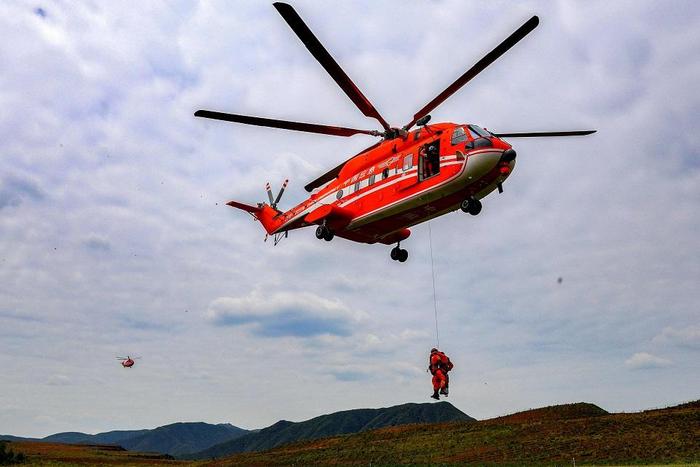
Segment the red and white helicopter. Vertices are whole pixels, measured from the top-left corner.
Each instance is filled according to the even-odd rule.
[[[491,132],[473,124],[438,123],[429,125],[430,112],[531,32],[540,23],[537,16],[532,17],[414,115],[410,122],[399,128],[390,126],[336,62],[290,5],[283,3],[273,3],[276,9],[310,52],[364,115],[376,119],[384,130],[366,130],[280,120],[203,110],[197,110],[195,116],[246,124],[346,137],[359,134],[381,137],[380,141],[340,164],[306,185],[305,189],[312,193],[309,198],[285,212],[277,208],[288,181],[284,183],[275,199],[267,183],[269,203],[259,203],[255,206],[233,201],[226,204],[248,212],[262,224],[268,235],[274,235],[275,245],[292,230],[316,224],[316,238],[330,241],[336,236],[363,243],[398,244],[391,251],[391,258],[403,262],[408,258],[408,252],[400,247],[400,242],[410,237],[410,227],[458,209],[476,216],[482,209],[481,199],[495,190],[502,192],[504,182],[514,169],[516,152],[503,138],[589,135],[597,130],[538,132]]]
[[[139,357],[133,357],[127,356],[126,358],[124,357],[115,357],[119,360],[123,360],[119,363],[125,368],[130,368],[135,365],[135,360],[141,358]]]

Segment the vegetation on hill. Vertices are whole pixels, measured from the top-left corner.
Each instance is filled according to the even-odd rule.
[[[281,421],[267,428],[212,447],[197,453],[182,457],[198,459],[207,459],[229,455],[238,452],[259,451],[302,440],[317,439],[342,434],[356,433],[383,427],[420,423],[431,423],[451,421],[474,421],[474,419],[465,414],[447,402],[440,403],[406,404],[380,409],[358,409],[339,412],[314,418],[303,422],[295,423],[287,421]]]
[[[0,441],[0,465],[8,465],[21,463],[25,462],[26,456],[22,453],[16,453],[7,447],[8,443],[4,441]]]
[[[204,464],[235,466],[276,465],[391,465],[405,464],[420,465],[544,465],[580,463],[591,464],[691,463],[700,461],[700,407],[694,406],[627,414],[592,415],[587,408],[583,417],[578,418],[570,406],[556,406],[536,411],[527,411],[531,415],[506,417],[473,423],[463,423],[408,425],[291,444],[264,452],[244,453]],[[529,416],[538,412],[547,416],[542,420]]]

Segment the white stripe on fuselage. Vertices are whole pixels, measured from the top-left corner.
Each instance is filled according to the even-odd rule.
[[[357,222],[367,218],[369,216],[391,208],[397,205],[398,203],[409,202],[418,196],[427,192],[444,189],[464,173],[467,161],[470,157],[488,152],[495,151],[492,147],[467,154],[464,161],[457,161],[458,158],[456,154],[441,157],[440,168],[455,165],[463,165],[462,169],[455,175],[437,185],[425,189],[408,197],[397,200],[391,203],[364,214],[353,219],[348,228],[357,227]],[[340,201],[337,205],[340,207],[345,207],[376,191],[384,189],[402,181],[417,173],[417,167],[404,172],[400,175],[383,183],[379,182],[376,187],[344,201]],[[331,204],[336,200],[335,195],[338,190],[333,190],[322,198],[312,201],[308,206],[277,229],[273,233],[283,232],[287,226],[303,217],[317,207],[317,205],[324,205]],[[380,220],[381,218],[372,220]]]

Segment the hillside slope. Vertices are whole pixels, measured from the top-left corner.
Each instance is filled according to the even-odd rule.
[[[700,407],[696,404],[686,404],[679,407],[628,414],[591,415],[586,409],[586,416],[569,418],[551,417],[553,413],[573,414],[570,407],[550,407],[529,413],[543,413],[549,416],[542,420],[530,417],[512,416],[478,422],[413,425],[387,428],[348,435],[290,444],[263,452],[242,453],[203,465],[247,466],[252,465],[368,465],[398,465],[402,464],[451,465],[475,464],[542,465],[581,463],[592,464],[691,463],[700,461]]]
[[[302,440],[316,439],[343,434],[354,433],[390,426],[420,423],[434,423],[450,421],[474,421],[474,419],[465,414],[447,402],[418,404],[413,403],[378,409],[359,409],[344,411],[317,417],[303,422],[295,423],[287,421],[281,421],[258,432],[245,435],[233,440],[184,457],[194,459],[207,459],[224,456],[239,452],[259,451]]]

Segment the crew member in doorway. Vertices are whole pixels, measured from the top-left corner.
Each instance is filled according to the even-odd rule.
[[[433,376],[432,381],[434,392],[431,398],[438,400],[440,399],[440,393],[448,397],[449,385],[449,378],[448,373],[454,366],[447,355],[435,348],[433,348],[430,353],[428,370]]]

